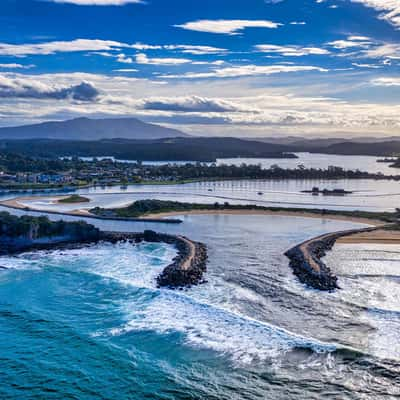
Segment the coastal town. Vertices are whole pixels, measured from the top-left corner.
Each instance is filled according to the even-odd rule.
[[[176,162],[167,162],[162,163],[130,161],[130,160],[119,161],[111,157],[92,158],[88,159],[75,157],[63,158],[42,158],[3,152],[0,156],[0,190],[37,190],[54,188],[64,190],[70,190],[78,187],[119,185],[123,188],[129,184],[172,184],[206,180],[261,179],[385,179],[400,180],[399,174],[389,175],[362,171],[358,169],[347,170],[338,166],[331,166],[326,169],[316,168],[307,168],[301,164],[292,169],[281,168],[277,163],[266,169],[258,164],[229,165],[224,163]],[[342,195],[348,193],[337,190],[332,195]],[[320,189],[314,188],[310,192],[317,195]],[[322,194],[332,194],[320,190]]]

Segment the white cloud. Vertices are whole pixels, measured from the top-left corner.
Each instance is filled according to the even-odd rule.
[[[226,53],[228,50],[223,48],[213,47],[215,46],[195,45],[176,44],[172,45],[151,45],[140,43],[136,43],[128,47],[141,51],[150,50],[161,50],[161,49],[173,51],[175,50],[184,53],[197,55],[214,54]]]
[[[8,56],[23,57],[30,55],[48,55],[60,52],[89,52],[106,57],[117,57],[117,61],[123,63],[132,63],[133,59],[124,55],[123,53],[116,55],[109,52],[116,51],[123,49],[133,49],[141,51],[154,50],[158,50],[175,51],[187,54],[199,55],[218,54],[225,54],[229,51],[226,49],[212,46],[202,45],[187,45],[183,44],[163,45],[154,45],[139,43],[130,44],[109,40],[87,39],[77,39],[70,41],[57,41],[29,44],[18,44],[0,43],[0,55]]]
[[[240,34],[240,32],[246,28],[268,28],[272,29],[277,28],[283,24],[274,22],[267,20],[224,20],[200,20],[189,22],[183,24],[175,25],[173,26],[188,30],[203,32],[223,34],[234,35]]]
[[[373,8],[381,13],[380,18],[387,21],[396,26],[400,28],[400,0],[350,0],[355,3],[360,3],[368,7]]]
[[[369,37],[353,35],[346,38],[347,39],[337,40],[327,43],[327,45],[332,47],[337,50],[348,50],[351,52],[345,53],[337,53],[338,56],[357,58],[372,58],[376,59],[385,58],[387,65],[390,59],[400,59],[400,44],[394,43],[389,43],[375,40]]]
[[[7,63],[5,64],[0,64],[0,68],[5,69],[28,69],[33,68],[36,66],[32,64],[27,65],[23,65],[18,63]]]
[[[220,66],[224,64],[225,62],[222,60],[217,60],[215,61],[194,61],[193,60],[192,65],[213,65]]]
[[[235,66],[216,69],[208,72],[190,73],[186,73],[182,75],[163,75],[162,78],[186,78],[191,79],[214,78],[232,78],[250,76],[269,75],[287,72],[298,72],[315,71],[324,72],[329,71],[319,67],[311,66],[282,65],[256,66],[258,65],[245,65],[243,66]]]
[[[211,46],[193,45],[166,45],[162,47],[167,50],[178,50],[182,52],[183,53],[197,55],[217,54],[226,53],[228,49],[219,48]]]
[[[179,65],[188,63],[192,63],[190,59],[180,58],[151,58],[147,57],[147,55],[143,53],[140,53],[136,55],[136,63],[140,64],[161,65]]]
[[[120,69],[116,69],[112,71],[119,72],[138,72],[138,70],[133,68],[122,68]]]
[[[374,85],[383,86],[400,86],[400,78],[398,77],[382,77],[374,79],[371,81]]]
[[[134,62],[132,58],[125,55],[125,54],[122,53],[117,55],[117,60],[119,63],[132,64]]]
[[[138,42],[129,46],[130,47],[137,50],[141,51],[148,50],[157,50],[162,49],[162,46],[158,45],[153,45],[145,44]]]
[[[302,21],[294,21],[290,22],[290,25],[306,25],[306,22]]]
[[[362,52],[361,56],[368,58],[381,58],[396,59],[400,59],[400,44],[388,43],[383,43],[385,44],[380,44]]]
[[[352,63],[352,65],[357,67],[362,68],[376,69],[383,68],[381,67],[383,66],[374,64],[358,63]]]
[[[77,39],[70,41],[56,41],[33,44],[16,44],[0,43],[0,55],[13,56],[40,55],[47,55],[59,52],[71,52],[94,51],[108,51],[117,49],[123,47],[129,47],[129,45],[115,41],[92,39]]]
[[[348,40],[359,41],[371,41],[371,38],[366,36],[352,35],[350,36],[348,36]]]
[[[304,47],[288,45],[283,46],[277,45],[265,44],[255,45],[255,50],[266,53],[276,53],[285,56],[293,56],[316,55],[326,55],[331,53],[328,50],[316,47]]]
[[[142,3],[142,0],[47,0],[57,3],[65,3],[78,5],[87,6],[104,6],[111,5],[118,6],[125,5],[130,3],[139,4],[137,3]]]
[[[358,36],[352,35],[354,36],[349,36],[345,39],[341,40],[338,40],[327,43],[328,45],[340,50],[352,48],[367,48],[374,43],[370,38],[362,36]]]

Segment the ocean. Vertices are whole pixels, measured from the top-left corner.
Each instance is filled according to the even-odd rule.
[[[349,222],[274,216],[190,215],[180,227],[160,225],[153,229],[168,231],[178,230],[208,245],[210,259],[205,284],[183,290],[157,289],[154,279],[176,254],[174,247],[164,244],[101,243],[74,250],[43,251],[11,257],[0,257],[0,291],[0,399],[197,399],[393,399],[400,396],[400,340],[397,335],[400,324],[399,272],[400,254],[391,246],[339,245],[327,257],[326,262],[338,273],[342,289],[334,293],[319,292],[302,286],[293,275],[283,254],[286,249],[307,238],[326,232],[360,226]],[[119,222],[112,225],[115,230],[134,230],[136,224]],[[111,221],[97,221],[99,227],[110,228]]]

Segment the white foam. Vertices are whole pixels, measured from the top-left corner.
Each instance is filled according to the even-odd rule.
[[[61,268],[78,271],[84,271],[130,286],[148,289],[153,295],[140,298],[122,296],[118,301],[126,323],[111,330],[105,334],[120,335],[133,331],[152,331],[162,334],[179,332],[187,345],[213,350],[228,356],[233,360],[241,364],[270,361],[275,364],[280,360],[285,353],[296,347],[309,348],[317,352],[327,352],[336,350],[335,346],[325,344],[315,340],[302,337],[270,324],[253,319],[241,314],[240,302],[263,303],[263,298],[249,289],[227,282],[222,279],[210,277],[210,283],[185,291],[157,290],[155,282],[155,278],[176,254],[176,249],[170,245],[144,243],[134,246],[129,243],[108,244],[103,243],[74,250],[28,253],[15,257],[3,258],[0,263],[4,265],[6,260],[22,268]]]
[[[304,338],[272,325],[265,323],[207,304],[197,302],[189,297],[175,292],[161,291],[160,295],[155,298],[140,311],[135,306],[125,305],[128,322],[124,325],[110,330],[110,335],[121,335],[133,331],[143,331],[150,330],[162,334],[177,332],[182,334],[186,343],[192,346],[211,349],[226,355],[235,361],[244,364],[268,361],[275,362],[281,358],[284,353],[296,347],[306,347],[318,352],[327,352],[336,350],[335,346]]]
[[[178,254],[173,246],[161,243],[143,243],[136,245],[126,242],[121,242],[116,244],[103,243],[70,250],[42,251],[22,254],[16,257],[5,256],[0,258],[0,264],[6,268],[17,269],[63,268],[71,270],[83,271],[91,273],[126,284],[138,287],[152,288],[156,287],[155,279],[158,275],[171,261]]]

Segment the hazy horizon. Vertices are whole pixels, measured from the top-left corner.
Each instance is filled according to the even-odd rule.
[[[395,138],[400,140],[400,135],[396,135],[388,133],[381,133],[377,132],[370,135],[360,133],[349,136],[347,132],[338,132],[327,135],[310,134],[294,133],[281,134],[272,132],[268,134],[264,134],[261,132],[248,135],[244,132],[233,132],[231,131],[229,135],[221,132],[215,132],[213,135],[205,130],[203,135],[201,132],[187,132],[185,129],[173,124],[148,122],[150,124],[158,125],[159,126],[178,130],[185,134],[194,137],[222,137],[245,138],[257,140],[258,139],[272,139],[276,140],[293,139],[305,139],[309,140],[322,139],[343,139],[347,140],[368,139],[372,140],[375,139],[382,140]],[[55,120],[57,119],[39,121],[32,123],[27,123],[3,126],[0,126],[0,130],[3,128],[15,128],[27,126],[58,122],[67,122],[81,119],[100,120],[106,119],[117,120],[128,120],[132,118],[137,118],[140,122],[145,120],[136,117],[128,116],[111,117],[107,116],[92,117],[82,116],[77,116],[72,118]]]

